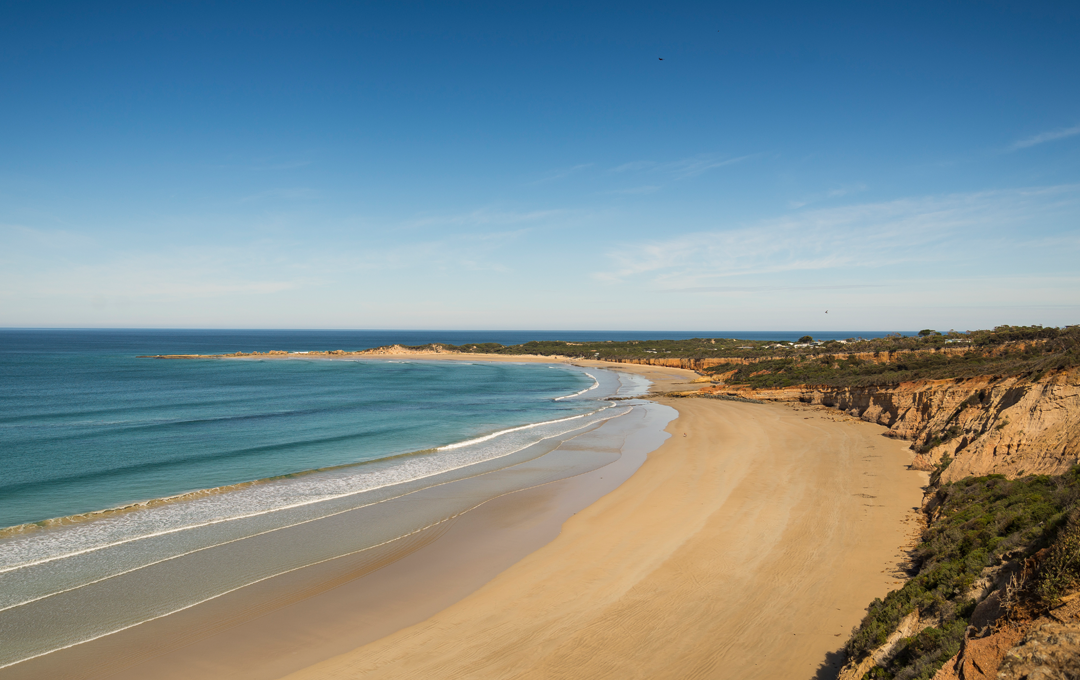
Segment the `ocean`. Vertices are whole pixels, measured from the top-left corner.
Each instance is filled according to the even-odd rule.
[[[0,520],[0,554],[0,669],[173,613],[271,577],[377,547],[448,519],[500,494],[585,471],[611,462],[607,455],[581,456],[561,466],[532,466],[527,475],[489,475],[537,459],[566,439],[629,413],[634,406],[604,398],[640,394],[647,383],[625,375],[552,364],[372,360],[168,361],[136,358],[144,353],[327,348],[323,334],[246,334],[242,345],[232,334],[211,332],[1,331],[0,340]],[[402,339],[372,334],[345,338],[333,336],[344,349],[360,349]]]

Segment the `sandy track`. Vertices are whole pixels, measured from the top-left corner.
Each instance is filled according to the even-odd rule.
[[[668,400],[681,414],[668,428],[673,435],[629,481],[567,522],[558,538],[507,570],[473,594],[423,622],[289,676],[293,679],[331,678],[810,678],[836,662],[834,655],[871,600],[896,586],[893,570],[909,531],[905,519],[918,503],[925,475],[904,469],[910,457],[906,444],[881,437],[882,428],[818,411],[700,399]]]

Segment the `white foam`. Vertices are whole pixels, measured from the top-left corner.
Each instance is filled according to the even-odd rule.
[[[136,541],[315,505],[452,471],[510,455],[540,441],[572,431],[603,419],[595,417],[613,406],[609,403],[590,413],[505,429],[486,435],[435,449],[452,455],[422,455],[393,459],[378,469],[364,466],[261,484],[196,499],[141,509],[84,523],[7,539],[0,555],[0,574],[122,545]],[[536,437],[509,437],[514,434],[581,420],[569,429],[554,427]],[[505,439],[483,448],[477,445]]]
[[[592,386],[570,395],[555,398],[554,401],[559,401],[579,396],[599,387],[600,384],[596,377],[589,373],[584,371],[582,372],[594,381]]]
[[[510,428],[473,439],[439,447],[435,450],[440,451],[447,451],[457,449],[491,440],[500,436],[514,432],[532,429],[537,427],[580,419],[598,413],[612,406],[609,404],[591,413],[572,416],[565,418],[547,421]]]

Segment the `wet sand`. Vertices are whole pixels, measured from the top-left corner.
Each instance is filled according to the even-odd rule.
[[[926,475],[905,469],[911,455],[906,443],[882,438],[883,428],[819,410],[699,399],[662,400],[681,414],[667,429],[672,435],[625,484],[568,520],[557,538],[503,572],[474,593],[423,622],[289,676],[290,680],[325,678],[794,678],[830,677],[840,661],[837,652],[871,600],[899,585],[895,570],[910,533],[913,509],[918,507]],[[653,375],[678,373],[643,367],[619,367]]]

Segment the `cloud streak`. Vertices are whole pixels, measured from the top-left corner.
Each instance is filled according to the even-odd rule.
[[[799,201],[791,201],[789,204],[791,208],[795,209],[803,207],[810,204],[826,200],[843,197],[851,194],[858,193],[867,190],[867,185],[860,183],[847,185],[819,194],[816,194]]]
[[[540,222],[569,215],[568,211],[560,209],[538,210],[522,212],[499,210],[488,208],[481,208],[467,212],[449,215],[435,215],[419,218],[405,222],[403,226],[407,228],[441,227],[498,226],[508,226]]]
[[[613,190],[605,193],[616,195],[644,195],[654,193],[660,189],[661,187],[657,185],[646,185],[644,186]]]
[[[540,179],[527,183],[526,186],[533,186],[555,181],[562,179],[577,173],[594,165],[594,163],[583,163],[562,170],[556,171]]]
[[[1080,184],[1054,187],[935,196],[806,211],[732,228],[684,234],[671,239],[630,244],[607,253],[613,267],[593,274],[598,280],[616,282],[642,278],[658,289],[715,289],[721,280],[743,276],[778,276],[795,272],[837,270],[846,273],[903,264],[951,267],[981,251],[1020,252],[1027,242],[1044,238],[1023,228],[1028,224],[1045,224],[1080,213]],[[788,285],[789,281],[777,281],[775,285]]]
[[[304,201],[317,200],[322,197],[321,193],[315,189],[304,187],[293,187],[291,188],[282,188],[267,190],[256,194],[243,197],[239,199],[239,204],[271,200]]]
[[[1028,148],[1045,143],[1074,136],[1080,134],[1080,124],[1069,128],[1063,128],[1038,134],[1028,138],[1014,142],[1010,150],[1018,150]]]
[[[752,154],[735,157],[727,157],[717,154],[701,154],[674,161],[662,162],[641,160],[624,163],[609,169],[607,173],[621,173],[646,171],[657,172],[670,175],[677,179],[682,179],[697,176],[714,169],[736,164],[754,158],[760,154]]]
[[[655,169],[672,175],[677,179],[684,179],[701,175],[710,170],[736,164],[752,158],[757,154],[751,154],[733,158],[725,158],[713,155],[703,155],[668,163],[658,164]]]
[[[657,163],[653,161],[635,161],[624,163],[608,170],[608,172],[617,173],[632,171],[638,171],[654,167]]]

